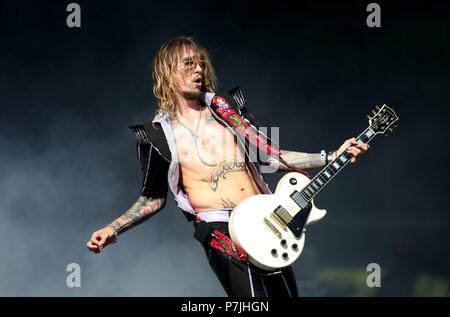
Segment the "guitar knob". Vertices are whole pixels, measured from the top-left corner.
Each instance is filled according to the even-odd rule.
[[[288,254],[287,253],[283,253],[282,255],[283,259],[287,260],[286,259],[288,258]]]
[[[271,253],[274,257],[277,253],[277,250],[276,249],[272,249],[271,252]]]
[[[297,244],[293,244],[292,247],[292,248],[294,251],[298,250],[298,245]]]
[[[286,246],[287,242],[284,238],[282,241],[281,239],[281,244],[282,246]]]

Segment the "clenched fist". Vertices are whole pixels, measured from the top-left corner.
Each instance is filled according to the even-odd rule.
[[[102,249],[115,240],[115,234],[113,229],[108,226],[104,228],[93,233],[90,241],[88,241],[86,245],[89,250],[95,253],[99,253],[103,250]]]

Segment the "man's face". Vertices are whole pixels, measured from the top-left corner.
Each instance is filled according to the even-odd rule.
[[[203,80],[203,61],[201,61],[199,56],[195,54],[192,50],[184,50],[181,60],[177,66],[176,77],[177,82],[179,90],[182,96],[188,100],[197,99],[200,97],[202,84]]]

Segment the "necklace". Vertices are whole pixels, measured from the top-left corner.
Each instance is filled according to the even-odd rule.
[[[180,124],[184,126],[190,133],[194,139],[195,148],[197,153],[198,158],[199,158],[202,163],[208,166],[215,166],[218,164],[214,163],[209,163],[203,160],[198,149],[198,141],[201,140],[202,146],[202,150],[203,148],[203,143],[200,136],[198,132],[202,115],[202,107],[200,103],[199,106],[199,113],[200,113],[198,121],[194,132],[182,122],[178,119],[177,120]]]

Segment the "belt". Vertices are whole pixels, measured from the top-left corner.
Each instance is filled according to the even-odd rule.
[[[232,208],[229,208],[225,209],[214,209],[202,211],[198,213],[197,214],[197,219],[198,217],[201,221],[210,222],[229,222],[229,218],[231,213],[233,210]]]

